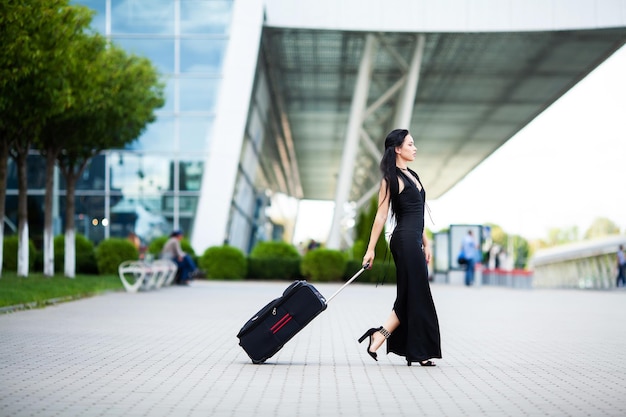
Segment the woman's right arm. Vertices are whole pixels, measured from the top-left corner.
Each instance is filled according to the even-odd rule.
[[[369,270],[372,267],[375,254],[375,247],[380,235],[384,228],[388,216],[390,196],[390,191],[387,186],[387,182],[383,179],[380,186],[378,199],[379,203],[375,218],[373,224],[367,249],[365,256],[364,256],[362,265],[369,264]]]

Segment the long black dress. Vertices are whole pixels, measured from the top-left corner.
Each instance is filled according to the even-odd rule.
[[[393,308],[400,322],[399,326],[391,335],[387,342],[387,353],[392,352],[405,357],[407,361],[416,362],[434,358],[441,358],[440,335],[437,315],[429,286],[427,265],[422,248],[422,238],[424,223],[425,190],[422,186],[420,191],[414,182],[397,168],[398,176],[404,183],[404,190],[393,199],[393,208],[396,218],[396,226],[391,237],[390,246],[397,272],[397,295]],[[418,175],[411,171],[412,175],[419,181]]]

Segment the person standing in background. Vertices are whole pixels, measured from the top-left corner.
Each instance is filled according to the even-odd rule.
[[[475,264],[477,259],[478,253],[478,245],[472,231],[473,230],[469,230],[463,240],[462,245],[462,251],[466,260],[465,283],[466,286],[470,286],[474,283],[474,278]]]

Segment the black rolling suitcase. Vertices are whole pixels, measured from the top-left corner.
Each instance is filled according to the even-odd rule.
[[[327,308],[328,302],[353,281],[366,269],[367,265],[359,271],[328,299],[324,298],[313,285],[305,281],[296,281],[286,288],[282,296],[273,300],[265,306],[250,319],[246,322],[237,335],[239,343],[254,363],[259,364],[264,362],[276,353],[293,337],[313,319]]]

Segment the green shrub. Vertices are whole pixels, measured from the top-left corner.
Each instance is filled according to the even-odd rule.
[[[3,247],[3,269],[10,271],[17,271],[18,259],[18,236],[16,235],[4,236]],[[29,270],[32,270],[35,264],[35,260],[38,255],[38,252],[33,241],[29,239]]]
[[[155,238],[148,244],[147,249],[148,253],[153,255],[157,258],[158,258],[162,250],[162,249],[166,242],[169,238],[168,236],[163,236]],[[182,243],[181,246],[182,248]]]
[[[274,280],[274,279],[283,280],[294,280],[300,278],[300,258],[276,258],[260,259],[248,258],[248,271],[247,276],[251,279]]]
[[[295,258],[299,259],[300,255],[297,249],[294,245],[281,241],[264,241],[256,244],[250,254],[250,257],[256,259],[265,259],[288,258],[294,259]]]
[[[379,284],[384,283],[396,283],[396,269],[392,258],[388,259],[375,259],[374,264],[371,269],[364,272],[357,280],[359,282],[366,283],[366,282]],[[347,262],[346,270],[343,278],[345,282],[352,277],[362,266],[362,259],[358,260],[354,259]]]
[[[356,240],[358,241],[355,241],[353,246],[350,251],[350,260],[356,260],[360,262],[365,254],[367,249],[367,244],[365,241],[361,240]]]
[[[137,248],[127,238],[111,238],[101,241],[95,251],[98,269],[101,274],[117,274],[119,265],[126,260],[133,260],[138,259],[139,254]]]
[[[286,242],[278,241],[264,241],[256,244],[250,254],[248,272],[248,277],[255,279],[269,279],[292,280],[300,276],[300,255],[295,246]]]
[[[208,248],[199,259],[199,267],[205,271],[207,278],[214,279],[239,280],[245,278],[247,270],[247,261],[243,252],[239,249],[235,247],[227,245],[217,246]]]
[[[43,258],[43,249],[41,250],[37,250],[37,251],[34,257],[34,263],[32,269],[34,271],[43,271],[43,263],[44,265]],[[33,255],[29,253],[29,257]]]
[[[341,281],[346,267],[346,260],[344,254],[336,250],[320,248],[308,252],[302,259],[301,268],[302,275],[312,281]]]
[[[377,245],[376,252],[376,257],[372,268],[364,272],[358,279],[359,282],[384,283],[396,283],[396,270],[392,255],[385,241],[385,245]],[[356,240],[351,250],[351,258],[349,258],[344,278],[346,281],[361,268],[363,259],[367,248],[367,243],[363,240]]]
[[[79,234],[75,234],[76,273],[83,274],[98,274],[98,267],[95,256],[95,251],[93,243],[83,235]],[[56,273],[64,271],[65,253],[65,235],[59,235],[54,238],[54,264]]]

